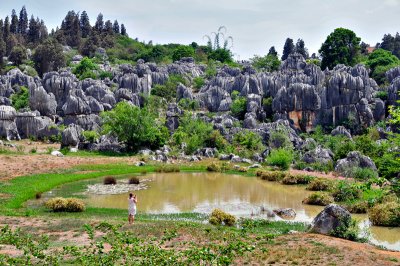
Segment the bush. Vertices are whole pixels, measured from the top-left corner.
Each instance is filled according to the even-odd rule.
[[[97,142],[96,141],[100,136],[100,134],[98,132],[94,131],[83,131],[83,135],[85,139],[86,140],[90,142],[91,143]]]
[[[283,170],[288,170],[293,160],[293,153],[291,150],[283,149],[275,149],[277,150],[272,150],[270,154],[267,158],[267,163],[272,166],[276,166]]]
[[[12,102],[12,106],[18,111],[24,108],[30,107],[29,106],[29,92],[27,88],[23,86],[21,86],[17,92],[13,94],[12,94],[10,98]]]
[[[212,134],[213,130],[212,124],[205,122],[202,120],[197,118],[193,118],[189,113],[180,119],[180,123],[178,128],[172,137],[173,142],[176,146],[180,147],[184,143],[186,143],[185,153],[191,154],[200,148],[206,147],[209,142],[210,138]]]
[[[238,96],[233,101],[231,107],[231,112],[232,116],[233,116],[240,120],[244,120],[247,109],[247,101],[246,97]]]
[[[193,79],[193,83],[194,87],[197,91],[201,89],[201,86],[202,88],[205,84],[205,81],[203,77],[197,77]]]
[[[119,102],[113,110],[101,113],[101,116],[103,120],[103,125],[104,133],[112,133],[116,135],[120,141],[125,142],[130,150],[136,150],[141,147],[157,148],[165,144],[169,137],[168,129],[157,119],[159,114],[152,113],[146,108],[139,109],[139,107],[133,106],[125,102]]]
[[[116,178],[111,176],[108,176],[104,178],[103,183],[105,185],[116,185],[117,183],[117,182]]]
[[[286,132],[283,130],[273,130],[270,135],[269,140],[269,147],[273,149],[280,149],[282,148],[293,149],[293,145],[288,136],[287,132]]]
[[[258,153],[262,152],[265,148],[263,144],[262,145],[262,140],[261,136],[254,132],[247,130],[243,130],[245,131],[241,131],[234,135],[233,140],[233,146],[236,148],[235,153],[243,157],[251,157],[254,153]]]
[[[282,183],[286,185],[307,184],[309,184],[315,177],[307,175],[298,175],[288,174],[283,178]]]
[[[312,180],[307,187],[307,190],[314,191],[327,191],[333,188],[333,181],[330,180],[325,178],[317,178],[313,180]]]
[[[226,213],[219,209],[214,209],[211,214],[211,215],[209,219],[209,223],[215,225],[221,225],[232,226],[236,223],[236,219],[233,215]]]
[[[371,208],[368,213],[369,218],[373,225],[382,226],[400,226],[400,203],[398,202],[385,202],[387,203],[378,204]]]
[[[133,184],[138,185],[140,182],[139,178],[135,176],[131,177],[129,180],[129,184]]]
[[[366,180],[376,178],[378,177],[378,175],[374,170],[367,168],[365,168],[355,167],[349,170],[348,176],[359,180]]]
[[[194,57],[194,51],[193,47],[189,46],[181,45],[173,51],[172,58],[173,61],[178,61],[182,58],[187,57]]]
[[[350,220],[342,221],[343,224],[330,233],[331,236],[337,237],[353,241],[361,242],[365,242],[369,239],[361,238],[359,237],[360,233],[360,229],[358,226],[357,221],[353,219],[348,219]]]
[[[81,80],[88,78],[91,78],[96,79],[97,77],[96,73],[93,71],[95,71],[99,68],[98,67],[92,60],[85,56],[73,70],[73,73]]]
[[[180,168],[176,165],[162,165],[158,166],[155,170],[155,172],[162,173],[167,173],[180,172]]]
[[[319,192],[316,192],[311,194],[301,202],[304,204],[313,205],[325,206],[330,204],[334,202],[334,201],[333,197],[328,194]]]
[[[81,212],[85,210],[85,205],[83,201],[79,199],[73,198],[63,198],[57,197],[59,198],[54,198],[49,200],[45,203],[45,207],[55,212]]]
[[[360,199],[362,196],[362,191],[356,184],[352,184],[348,182],[344,181],[339,181],[333,191],[332,196],[334,197],[335,201],[341,202],[346,201],[350,201]]]
[[[344,206],[350,213],[358,214],[362,214],[367,213],[369,206],[369,205],[367,201],[359,201],[355,202],[349,203]]]
[[[207,171],[212,172],[221,172],[221,167],[219,165],[214,162],[208,165],[207,166]]]
[[[188,82],[183,76],[179,75],[170,75],[166,83],[162,85],[158,84],[154,86],[154,87],[151,91],[151,95],[159,96],[160,97],[164,98],[168,101],[170,101],[175,98],[176,98],[176,94],[177,86],[181,83],[186,86],[188,85]]]
[[[266,172],[262,171],[258,171],[257,174],[262,180],[273,181],[280,181],[285,178],[285,177],[287,174],[286,172],[276,171],[268,171]]]

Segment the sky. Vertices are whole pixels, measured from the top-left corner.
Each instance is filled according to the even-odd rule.
[[[66,1],[54,0],[49,1],[43,0],[1,0],[0,17],[4,18],[11,13],[12,8],[16,10],[18,15],[21,7],[25,5],[29,15],[33,14],[44,20],[49,30],[60,25],[67,12],[71,10],[78,12],[87,11],[93,25],[97,16],[101,12],[106,20],[117,20],[125,25],[129,36],[147,42],[151,40],[155,43],[163,44],[168,43],[176,43],[189,44],[194,41],[200,44],[207,44],[204,36],[216,31],[221,25],[227,28],[226,36],[232,36],[234,41],[232,49],[235,59],[240,60],[247,59],[255,55],[266,55],[271,46],[275,46],[281,55],[284,42],[289,37],[295,40],[302,38],[311,53],[316,52],[329,34],[336,28],[343,27],[353,30],[364,42],[374,45],[381,40],[384,34],[400,32],[400,0],[277,0],[129,0],[70,0]]]

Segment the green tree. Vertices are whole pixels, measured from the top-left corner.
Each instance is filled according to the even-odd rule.
[[[17,66],[21,65],[27,58],[27,55],[26,50],[24,47],[20,46],[14,46],[10,54],[9,59],[11,61]]]
[[[129,150],[135,151],[142,147],[157,148],[165,144],[169,136],[168,129],[158,121],[158,117],[154,114],[149,112],[146,107],[141,109],[126,102],[119,102],[113,110],[101,113],[102,116],[104,133],[111,133],[116,135],[120,141],[125,142]]]
[[[278,58],[278,53],[275,48],[275,46],[271,46],[273,47],[270,47],[268,54],[269,55],[277,56]]]
[[[168,101],[170,101],[174,98],[176,97],[176,92],[178,84],[181,83],[185,85],[188,85],[186,80],[183,76],[177,75],[170,75],[166,83],[162,85],[158,84],[154,86],[154,87],[151,91],[151,95],[159,96],[160,97],[164,98]]]
[[[3,20],[0,19],[0,71],[4,64],[3,59],[3,58],[6,54],[6,44],[3,38]]]
[[[233,45],[233,38],[230,36],[226,36],[226,32],[227,30],[225,26],[220,26],[217,32],[212,32],[211,35],[205,35],[204,38],[208,39],[207,44],[207,46],[209,51],[208,55],[208,59],[211,60],[219,61],[222,63],[228,63],[233,61],[232,56],[232,54],[230,50]]]
[[[247,109],[247,101],[246,97],[238,96],[233,100],[231,107],[231,111],[232,115],[240,120],[243,120],[245,116]]]
[[[250,61],[253,67],[259,71],[264,71],[271,72],[279,70],[279,68],[281,63],[277,55],[269,54],[263,57],[262,57],[255,55],[252,59],[251,57]]]
[[[90,59],[88,57],[84,57],[76,67],[74,68],[73,73],[81,80],[85,79],[86,78],[91,78],[96,79],[97,74],[93,71],[98,70],[98,66]]]
[[[32,15],[29,22],[29,27],[27,39],[28,42],[34,44],[38,42],[40,37],[40,33],[39,28],[40,25],[38,25],[36,20],[35,19],[33,15]]]
[[[35,67],[40,76],[41,76],[45,73],[50,71],[57,70],[61,67],[65,66],[65,59],[62,46],[54,39],[46,39],[42,44],[37,47],[35,52],[33,56],[33,60],[35,65]]]
[[[17,92],[11,95],[12,106],[17,110],[20,110],[29,106],[29,92],[27,88],[23,86],[19,88],[19,89]]]
[[[360,52],[360,43],[361,39],[352,31],[348,29],[342,28],[336,28],[334,32],[330,34],[322,45],[319,51],[322,58],[321,65],[322,69],[328,68],[332,69],[338,64],[343,64],[352,66],[357,63],[356,59]]]
[[[124,36],[128,36],[127,33],[126,29],[124,24],[121,24],[121,35]]]
[[[113,29],[114,33],[119,34],[120,34],[120,28],[119,24],[117,20],[115,20],[113,24]]]
[[[188,46],[182,45],[175,49],[172,55],[172,57],[173,61],[177,61],[184,57],[194,57],[194,49],[190,46]]]
[[[385,73],[390,69],[400,65],[400,60],[389,51],[382,49],[376,49],[374,52],[369,55],[366,65],[371,69],[371,77],[375,79],[376,80],[378,84],[382,84],[386,81],[386,77]]]
[[[222,63],[228,63],[233,62],[232,55],[230,51],[230,50],[220,48],[215,50],[214,50],[209,53],[208,58],[210,60],[220,61]]]
[[[91,27],[88,15],[86,11],[83,11],[80,16],[80,22],[79,20],[81,34],[82,38],[87,38],[89,35],[91,31]]]
[[[28,17],[27,12],[25,6],[23,6],[20,12],[18,28],[18,32],[22,35],[25,36],[27,34],[28,26]]]
[[[287,38],[284,45],[283,52],[281,59],[283,61],[287,59],[289,55],[295,51],[295,47],[293,41],[293,39],[289,38]]]
[[[10,31],[11,33],[16,34],[18,33],[18,17],[15,10],[13,8],[11,18]]]

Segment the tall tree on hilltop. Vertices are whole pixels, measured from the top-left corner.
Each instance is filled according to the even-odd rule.
[[[272,46],[269,50],[268,55],[270,55],[277,56],[278,54],[274,46]]]
[[[10,23],[9,18],[7,15],[4,22],[3,38],[3,40],[6,42],[10,34]]]
[[[3,38],[3,24],[4,24],[2,19],[0,19],[0,69],[2,68],[4,64],[3,59],[6,53],[6,45]]]
[[[48,38],[48,31],[46,26],[43,20],[40,20],[39,27],[39,40],[40,42]]]
[[[82,46],[80,50],[81,54],[85,56],[92,57],[94,56],[99,44],[99,42],[98,35],[95,33],[97,32],[92,31],[90,35]]]
[[[80,27],[82,38],[87,38],[89,35],[91,31],[91,27],[88,15],[86,11],[83,11],[80,16]]]
[[[33,15],[31,15],[31,17],[29,21],[29,27],[27,39],[28,42],[31,43],[35,44],[36,43],[39,41],[39,25],[37,25],[37,22]]]
[[[127,32],[124,24],[121,24],[121,35],[126,36],[127,36]]]
[[[68,45],[74,47],[78,47],[80,44],[81,37],[80,32],[80,26],[79,15],[77,14],[73,11],[69,11],[66,16],[62,24],[61,30],[62,30],[65,37],[66,43]]]
[[[27,35],[28,29],[28,15],[25,6],[23,6],[20,12],[19,18],[18,29],[18,33],[22,34],[25,37]]]
[[[119,24],[117,20],[115,20],[113,25],[113,29],[114,33],[119,34],[120,32],[120,28]]]
[[[352,31],[348,29],[342,28],[337,28],[328,36],[326,40],[322,45],[319,51],[322,58],[321,67],[323,69],[327,68],[332,69],[338,64],[343,64],[351,66],[355,65],[357,62],[357,57],[360,52],[360,43],[361,39]]]
[[[108,20],[105,22],[104,31],[105,32],[108,34],[112,34],[114,33],[113,26],[112,22],[109,20]]]
[[[295,47],[295,52],[299,53],[300,54],[305,58],[303,59],[308,59],[309,57],[308,49],[305,47],[305,43],[303,39],[298,39],[298,40]]]
[[[101,12],[97,17],[97,18],[94,28],[98,33],[101,33],[102,32],[104,28],[104,25],[103,16]]]
[[[295,51],[295,47],[294,44],[293,39],[289,38],[287,38],[284,45],[283,52],[281,59],[283,61],[287,59],[289,55]]]
[[[376,48],[380,48],[391,52],[400,59],[400,34],[398,33],[397,32],[395,36],[393,36],[390,34],[385,34],[382,40],[382,43],[379,44],[378,43]]]
[[[17,34],[18,32],[18,25],[19,21],[18,20],[18,15],[17,17],[16,12],[13,8],[11,18],[10,32],[14,34]]]

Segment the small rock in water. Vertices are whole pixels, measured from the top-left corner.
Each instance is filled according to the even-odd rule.
[[[65,156],[59,151],[52,151],[51,154],[52,156],[63,157]]]
[[[273,210],[274,213],[280,217],[284,219],[294,219],[296,217],[296,213],[293,209],[289,208],[280,208],[282,209],[277,209]]]

